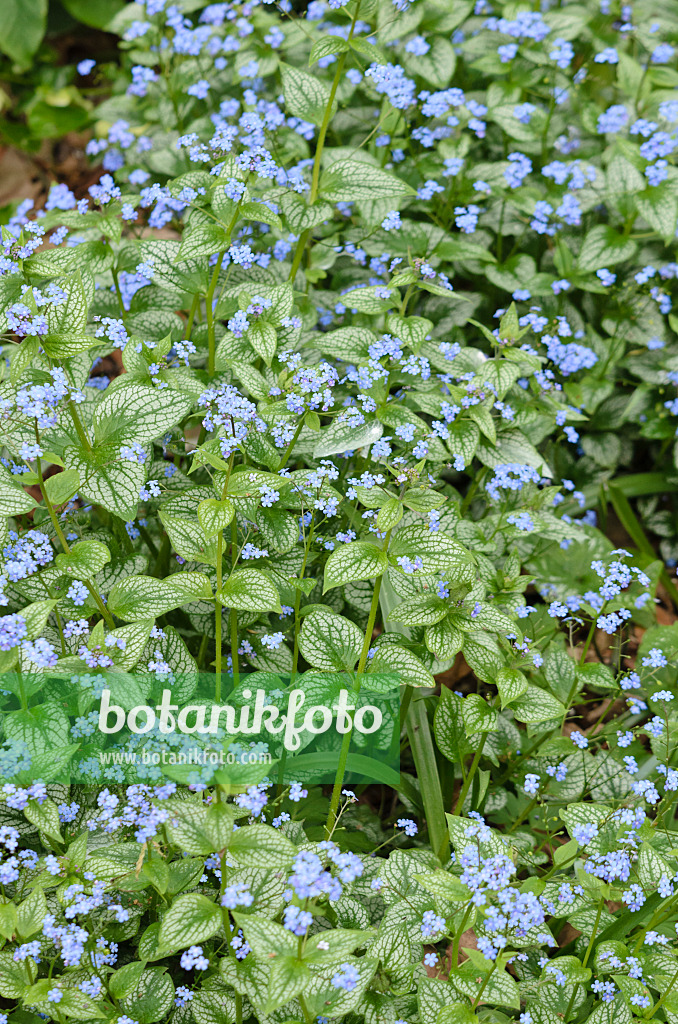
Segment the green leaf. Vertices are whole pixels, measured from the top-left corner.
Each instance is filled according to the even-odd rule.
[[[63,838],[60,829],[60,822],[58,809],[56,805],[50,798],[45,798],[41,804],[36,799],[30,799],[24,811],[25,817],[36,826],[51,839],[63,844]]]
[[[191,801],[183,801],[172,804],[170,818],[166,825],[170,837],[177,847],[190,854],[206,855],[214,851],[219,851],[226,847],[234,836],[233,825],[238,814],[235,806],[221,803],[208,808],[204,804]]]
[[[96,439],[111,444],[124,445],[135,441],[142,444],[152,441],[173,428],[191,408],[192,399],[172,389],[161,390],[149,385],[131,383],[114,389],[111,385],[95,408],[93,422]]]
[[[221,908],[199,893],[189,893],[177,897],[165,914],[160,924],[159,947],[168,953],[200,943],[213,936],[221,926]]]
[[[576,678],[575,663],[565,650],[555,650],[550,653],[545,660],[543,670],[552,693],[565,704],[569,706],[575,694],[574,686]]]
[[[368,421],[358,428],[351,427],[348,422],[338,418],[328,427],[322,430],[320,438],[313,451],[313,456],[318,459],[350,451],[354,451],[379,440],[383,433],[383,425],[376,420]]]
[[[77,492],[79,485],[79,475],[76,469],[71,468],[50,476],[45,482],[45,486],[48,498],[52,504],[57,507],[64,504]]]
[[[389,621],[403,622],[409,625],[432,625],[445,618],[449,610],[449,604],[435,594],[424,593],[401,602],[389,615]]]
[[[271,324],[264,321],[257,321],[251,325],[247,333],[247,339],[256,353],[263,358],[267,366],[270,366],[276,352],[277,342],[277,334],[275,329]]]
[[[142,576],[130,576],[119,582],[111,589],[108,600],[108,607],[112,614],[128,621],[135,621],[151,617],[154,618],[182,605],[195,601],[212,599],[212,590],[208,577],[198,572],[180,572],[164,579]]]
[[[36,962],[30,957],[20,963],[13,960],[13,950],[1,950],[0,955],[0,994],[5,998],[15,1000],[21,998],[31,982],[31,978],[37,975]]]
[[[45,33],[48,1],[44,0],[2,0],[0,7],[0,49],[19,65],[27,66],[40,44]]]
[[[480,438],[480,431],[477,424],[468,420],[458,420],[449,425],[449,436],[446,442],[448,448],[453,456],[461,456],[467,468],[471,466]]]
[[[448,86],[453,76],[456,64],[456,57],[454,49],[450,41],[442,36],[435,36],[430,49],[424,56],[419,56],[409,62],[416,67],[416,73],[437,89],[443,89]]]
[[[320,181],[320,195],[326,199],[336,202],[371,200],[395,196],[408,196],[416,194],[413,188],[393,175],[360,159],[334,161],[322,174]]]
[[[446,758],[454,764],[459,764],[470,749],[466,734],[463,712],[464,699],[445,686],[442,686],[434,717],[434,732],[437,746]]]
[[[305,197],[294,193],[287,192],[281,197],[280,204],[285,219],[290,230],[296,233],[300,233],[319,224],[332,219],[334,210],[331,204],[321,201],[317,201],[311,207]]]
[[[418,524],[402,527],[394,534],[389,551],[392,561],[397,564],[396,559],[402,555],[414,559],[421,556],[423,563],[422,573],[436,573],[440,571],[451,574],[452,580],[470,579],[475,573],[469,573],[474,560],[470,552],[463,546],[442,531],[432,533],[425,524]]]
[[[175,259],[176,264],[191,261],[220,252],[228,248],[230,240],[224,228],[218,224],[210,223],[185,233],[182,237],[181,244]]]
[[[402,682],[414,687],[435,687],[435,680],[432,674],[414,652],[399,643],[391,642],[379,643],[376,652],[368,664],[368,673],[398,673]]]
[[[43,631],[48,621],[50,615],[57,602],[51,599],[34,602],[23,608],[20,614],[25,621],[26,625],[26,635],[29,640],[36,639]]]
[[[70,726],[69,720],[62,706],[54,701],[49,700],[37,706],[7,714],[4,721],[5,734],[8,738],[25,742],[34,761],[49,751],[53,751],[56,747],[68,745],[70,738],[69,732]],[[45,809],[44,816],[51,812],[50,801],[46,800],[43,805]],[[58,832],[58,814],[57,819],[51,823]]]
[[[282,63],[280,67],[286,109],[291,114],[318,126],[321,125],[329,102],[330,90],[324,81],[298,68]],[[333,102],[332,115],[336,110],[336,102]]]
[[[197,514],[204,533],[208,539],[216,535],[229,526],[235,514],[235,506],[229,498],[219,500],[215,499],[206,499],[198,504]]]
[[[240,214],[244,220],[249,220],[270,225],[282,230],[282,222],[279,216],[261,201],[253,201],[242,203],[240,210]]]
[[[256,522],[265,543],[276,551],[281,553],[292,549],[298,541],[299,529],[298,520],[277,507],[266,508],[261,506],[256,513]]]
[[[97,541],[83,541],[74,545],[68,554],[61,553],[56,556],[55,562],[57,567],[66,574],[78,580],[86,580],[97,574],[111,560],[110,551],[106,545]]]
[[[0,516],[13,516],[31,511],[36,505],[35,500],[18,484],[3,470],[0,474]]]
[[[493,708],[478,694],[468,694],[462,701],[462,712],[466,733],[469,738],[479,732],[489,732],[497,730],[497,710]]]
[[[166,968],[161,966],[145,969],[131,993],[121,998],[121,1008],[127,1016],[141,1024],[152,1024],[163,1019],[174,1004],[174,985],[170,977],[166,972]]]
[[[388,557],[382,549],[368,542],[356,541],[336,548],[330,555],[325,566],[323,594],[334,587],[354,581],[377,578],[388,568]]]
[[[665,874],[670,878],[673,870],[667,860],[658,853],[649,842],[643,842],[639,853],[637,868],[639,881],[646,891],[651,892],[655,890],[659,879]]]
[[[115,14],[124,9],[126,0],[61,0],[64,7],[75,20],[95,28],[104,29]]]
[[[516,700],[524,694],[528,687],[528,682],[523,673],[516,669],[502,668],[497,675],[496,682],[501,700],[501,707],[502,709]]]
[[[423,317],[418,316],[404,317],[397,314],[393,314],[387,317],[387,330],[396,336],[416,351],[430,333],[433,327],[433,322]]]
[[[306,660],[315,668],[332,671],[345,669],[352,670],[358,660],[363,644],[363,633],[353,622],[343,617],[318,610],[307,616],[303,624],[299,637],[299,649]]]
[[[126,460],[119,460],[119,446],[102,445],[90,453],[81,448],[67,447],[64,451],[64,459],[70,467],[78,473],[80,482],[77,493],[93,504],[102,506],[108,511],[127,521],[135,518],[137,513],[140,489],[145,481],[145,467],[137,463]]]
[[[110,975],[109,982],[109,988],[111,993],[115,999],[119,999],[127,995],[137,988],[139,981],[144,970],[144,963],[139,961],[133,961],[115,971]]]
[[[17,906],[12,902],[0,903],[0,933],[6,940],[11,940],[16,931],[17,915]]]
[[[586,235],[577,259],[577,265],[580,272],[594,271],[602,267],[612,266],[630,259],[634,254],[637,247],[634,241],[621,235],[611,226],[598,224],[591,228]]]
[[[42,929],[44,919],[48,911],[46,900],[42,889],[36,888],[18,905],[16,917],[16,931],[21,939],[25,940]]]
[[[342,300],[349,309],[365,313],[382,313],[392,309],[398,302],[398,292],[393,288],[389,288],[382,285],[369,285],[352,289],[342,295]]]
[[[639,213],[648,224],[652,227],[665,239],[670,239],[675,235],[676,223],[678,216],[678,196],[675,179],[670,179],[656,186],[646,189],[636,197],[636,205]]]
[[[514,717],[519,721],[526,723],[534,723],[563,717],[566,710],[563,704],[545,690],[529,684],[526,690],[519,698],[513,700],[511,707]]]
[[[335,36],[324,36],[315,42],[311,50],[309,58],[309,66],[311,66],[324,57],[340,53],[345,52],[349,49],[349,45],[347,41],[341,37]]]
[[[241,610],[256,612],[263,612],[268,611],[281,612],[280,598],[276,587],[269,577],[260,570],[252,568],[243,568],[235,571],[223,585],[221,593],[217,595],[218,600],[225,606]]]
[[[291,865],[298,851],[294,844],[277,829],[264,824],[256,824],[240,828],[229,835],[228,856],[241,867],[260,870],[273,868],[278,869]]]
[[[439,1010],[436,1020],[436,1024],[477,1024],[478,1019],[467,1003],[456,1002],[445,1006]]]

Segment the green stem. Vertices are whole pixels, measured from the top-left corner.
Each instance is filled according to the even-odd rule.
[[[371,643],[377,615],[379,608],[379,598],[383,574],[376,578],[362,649],[356,673],[353,689],[353,694],[358,695],[361,685],[361,677],[364,672]],[[328,835],[330,835],[336,822],[338,808],[352,736],[352,729],[349,729],[344,735],[332,793],[329,812],[325,828]],[[383,550],[387,551],[390,540],[391,531],[389,529],[384,540]]]
[[[672,978],[668,986],[652,1009],[650,1013],[646,1015],[644,1019],[648,1020],[651,1019],[664,1003],[671,990],[678,979],[678,970]]]
[[[233,684],[234,688],[238,686],[239,681],[238,640],[237,611],[234,607],[230,609],[230,631]],[[231,523],[231,559],[233,566],[235,563],[237,544],[237,524],[235,516]]]
[[[472,1012],[476,1009],[485,990],[497,966],[498,961],[496,960],[486,976],[481,986],[479,991],[474,1000],[471,1007]]]
[[[87,452],[92,453],[92,447],[80,419],[75,402],[71,399],[68,404],[69,412],[80,441]]]
[[[313,1024],[313,1017],[310,1012],[307,1005],[303,995],[299,993],[299,1001],[304,1017],[306,1024]]]
[[[604,902],[602,898],[599,901],[597,913],[594,923],[593,929],[582,964],[585,968],[592,952],[595,939],[598,930]]]
[[[214,293],[216,289],[221,268],[225,254],[225,250],[218,254],[206,296],[206,318],[208,334],[208,371],[211,376],[215,373],[215,326],[213,304]]]
[[[124,323],[124,319],[126,311],[125,309],[117,271],[114,266],[111,269],[112,276],[117,300],[121,317]]]
[[[41,494],[53,526],[63,549],[66,554],[70,554],[70,547],[62,529],[51,502],[48,496],[43,476],[40,459],[36,460],[37,472]],[[81,580],[94,600],[100,613],[110,628],[115,628],[115,623],[110,613],[105,606],[93,582],[88,579]]]
[[[239,200],[231,220],[226,229],[226,236],[225,248],[218,254],[206,296],[206,319],[208,331],[208,373],[213,376],[215,370],[215,327],[213,301],[221,269],[226,252],[226,247],[230,245],[231,236],[239,215],[241,203]]]
[[[223,582],[222,570],[223,554],[223,531],[220,530],[217,539],[216,572],[216,579],[217,591],[215,599],[215,637],[216,645],[215,668],[216,677],[215,682],[215,701],[219,702],[221,698],[222,651],[222,619],[223,607],[220,598]]]
[[[215,683],[215,701],[219,702],[221,698],[222,652],[222,620],[223,606],[221,602],[221,594],[223,586],[223,530],[219,530],[217,538],[216,573],[215,620],[215,634],[216,646],[215,669],[216,676]],[[226,497],[236,452],[232,452],[230,457],[222,492],[222,501]],[[235,523],[235,515],[232,521],[232,528]],[[230,613],[233,615],[233,608]]]
[[[321,159],[324,147],[326,135],[332,118],[334,103],[339,84],[342,79],[346,55],[348,51],[344,51],[339,57],[319,133],[317,142],[312,175],[311,189],[309,194],[308,205],[312,206],[318,197]],[[302,257],[311,233],[309,228],[300,236],[295,253],[289,278],[293,282],[301,262]],[[353,16],[347,40],[349,45],[353,36],[360,9],[360,0],[358,0]]]
[[[293,614],[294,620],[294,627],[293,662],[290,680],[290,686],[294,683],[298,671],[299,651],[300,617],[300,613],[302,590],[296,589]],[[302,564],[299,579],[303,580],[314,534],[315,526],[315,520],[314,515],[311,520],[309,533],[306,540]],[[277,798],[281,797],[284,784],[284,776],[287,759],[287,749],[283,746],[282,754],[278,765]]]
[[[297,589],[295,598],[294,611],[294,642],[293,663],[291,677],[291,682],[294,682],[298,669],[299,651],[299,635],[300,629],[299,616],[301,601],[302,591]],[[313,516],[311,520],[310,527],[304,550],[304,555],[300,572],[300,580],[303,580],[305,573],[310,550],[314,535],[315,527],[315,517]]]
[[[23,678],[19,665],[17,665],[17,672],[19,685],[20,697],[20,701],[22,710],[27,711],[28,709],[27,695],[26,694],[24,685]]]
[[[191,333],[194,320],[197,310],[200,297],[199,293],[196,293],[193,298],[190,309],[185,332],[186,340],[190,340]]]
[[[473,903],[470,902],[465,911],[460,925],[454,937],[451,958],[451,963],[450,972],[458,967],[459,948],[462,934],[464,933],[469,918],[474,907]]]
[[[304,418],[302,417],[291,440],[288,445],[280,462],[278,468],[278,472],[285,466],[300,435],[303,426]]]
[[[462,787],[453,812],[456,816],[460,814],[479,764],[487,737],[488,733],[483,733],[482,737],[475,754],[470,768]]]

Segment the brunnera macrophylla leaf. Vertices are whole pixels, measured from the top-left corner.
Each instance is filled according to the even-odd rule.
[[[119,458],[119,444],[100,445],[89,451],[83,448],[67,447],[64,451],[64,459],[69,467],[75,469],[79,477],[79,492],[86,500],[103,508],[124,520],[133,520],[136,516],[139,500],[139,492],[146,478],[146,473],[143,465]]]
[[[528,723],[544,721],[561,718],[566,714],[565,706],[548,692],[539,687],[528,685],[527,689],[518,697],[512,700],[511,706],[514,717],[519,721]]]
[[[288,193],[282,197],[281,204],[282,210],[286,224],[291,231],[300,233],[306,230],[311,229],[331,218],[333,211],[332,204],[322,201],[309,205],[306,197]]]
[[[79,484],[79,475],[76,469],[72,468],[51,475],[45,482],[45,486],[48,498],[53,505],[58,507],[64,504],[77,492]]]
[[[283,865],[288,866],[292,864],[297,852],[296,848],[292,842],[277,829],[265,824],[255,824],[248,828],[235,830],[230,837],[228,844],[229,856],[239,865],[245,868],[258,869],[278,868]]]
[[[384,434],[383,425],[375,420],[369,420],[357,428],[350,425],[347,420],[335,419],[327,428],[322,430],[320,436],[313,449],[314,458],[324,458],[351,450],[355,450],[376,442]]]
[[[173,982],[165,966],[156,966],[144,970],[133,991],[120,999],[120,1007],[128,1015],[135,1014],[132,1019],[136,1019],[140,1024],[151,1024],[166,1015],[173,1006],[175,990]]]
[[[349,49],[349,43],[341,37],[331,36],[327,36],[317,40],[313,45],[309,58],[309,67],[322,58],[335,54],[342,53]]]
[[[11,516],[31,511],[36,505],[36,501],[21,486],[16,477],[12,477],[3,470],[0,474],[0,513],[4,516]]]
[[[164,915],[160,924],[159,943],[161,951],[168,953],[201,943],[213,936],[221,927],[221,911],[218,905],[199,893],[189,893],[176,897]]]
[[[636,243],[631,239],[620,234],[608,225],[595,225],[585,236],[577,260],[577,266],[580,271],[594,271],[603,266],[614,266],[631,258],[636,250]]]
[[[217,599],[225,606],[244,611],[263,612],[268,611],[281,612],[280,597],[277,589],[270,577],[260,570],[248,567],[235,570],[232,574],[224,583],[221,590],[217,595]]]
[[[358,541],[336,548],[330,555],[325,565],[324,582],[323,592],[347,583],[365,579],[372,579],[381,576],[388,567],[388,558],[385,551],[374,544]]]
[[[107,607],[112,614],[126,621],[136,621],[157,617],[185,604],[212,598],[212,586],[207,576],[197,572],[179,572],[163,579],[144,576],[130,576],[115,584],[109,594]]]
[[[358,660],[363,644],[363,634],[352,621],[344,617],[323,611],[319,611],[306,615],[299,637],[299,648],[306,660],[315,668],[327,671],[353,670]]]
[[[70,741],[70,725],[68,717],[63,707],[54,701],[47,701],[39,706],[15,711],[5,717],[5,732],[8,738],[25,743],[32,756],[38,757],[58,746],[66,746]]]
[[[375,673],[396,673],[404,684],[415,687],[430,687],[435,685],[435,679],[431,672],[417,655],[397,641],[401,638],[396,634],[385,633],[379,638],[381,642],[377,645],[376,650],[368,665],[368,674]]]
[[[409,185],[397,177],[362,159],[338,159],[329,164],[321,175],[320,182],[320,194],[323,199],[335,202],[352,202],[363,199],[370,200],[380,198],[412,195],[414,191]]]
[[[412,560],[419,558],[423,561],[421,572],[440,572],[451,573],[454,581],[466,579],[473,564],[473,556],[464,546],[441,531],[432,532],[423,524],[417,523],[401,527],[394,533],[389,549],[389,555],[392,563],[398,564],[397,559],[403,556]]]
[[[451,763],[457,763],[467,754],[470,747],[468,741],[463,713],[463,698],[443,685],[434,716],[434,730],[437,747]]]
[[[177,392],[159,389],[134,383],[125,385],[123,377],[121,387],[108,389],[94,410],[93,425],[97,443],[105,442],[109,445],[125,445],[135,441],[142,444],[153,440],[172,428],[191,408],[191,399]]]
[[[235,514],[235,507],[230,499],[214,499],[210,498],[200,502],[197,509],[197,515],[206,538],[210,538],[228,527]]]
[[[503,668],[498,672],[496,681],[501,700],[501,709],[514,702],[524,694],[528,688],[528,682],[523,673],[516,669]]]
[[[62,553],[56,556],[55,565],[67,575],[79,580],[86,580],[97,574],[110,561],[111,555],[107,546],[97,541],[80,541],[72,547],[68,553]]]
[[[319,77],[287,64],[280,64],[280,70],[286,107],[289,113],[317,125],[321,124],[328,104],[330,93],[328,86]]]
[[[237,810],[233,805],[217,804],[208,809],[205,805],[181,800],[172,805],[170,819],[168,823],[168,833],[174,842],[187,853],[207,855],[215,850],[220,850],[227,846],[233,837],[233,826],[238,816]]]

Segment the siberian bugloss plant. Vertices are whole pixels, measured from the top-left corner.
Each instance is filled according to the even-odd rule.
[[[78,73],[109,89],[87,150],[104,172],[83,197],[56,183],[41,210],[22,202],[2,230],[2,530],[0,650],[2,730],[0,984],[4,1019],[196,1024],[364,1022],[368,1024],[571,1024],[678,1020],[677,629],[671,622],[678,543],[675,519],[678,356],[674,315],[678,124],[675,10],[668,4],[469,2],[465,0],[314,0],[301,15],[288,3],[129,3],[108,25],[121,39],[116,74],[83,60]],[[378,757],[402,760],[398,785],[346,783],[357,763],[353,730],[332,755],[329,786],[271,741],[272,762],[253,778],[215,766],[105,761],[98,706],[106,690],[126,712],[170,696],[185,708],[207,678],[211,703],[242,706],[256,689],[280,709],[294,690],[331,709],[343,688],[357,704],[373,695],[400,697],[399,722]],[[253,750],[246,728],[216,735],[210,749]],[[156,725],[133,748],[140,753],[162,739]]]

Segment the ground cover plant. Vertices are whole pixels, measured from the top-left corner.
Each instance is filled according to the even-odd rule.
[[[120,38],[118,66],[83,59],[77,73],[101,93],[88,150],[100,180],[80,195],[56,181],[41,209],[21,202],[1,230],[0,287],[3,332],[0,604],[1,704],[0,1012],[5,1020],[299,1024],[467,1024],[471,1021],[567,1024],[678,1020],[677,625],[675,494],[678,362],[675,314],[678,119],[677,16],[671,3],[492,4],[487,0],[314,0],[307,6],[152,1],[126,5],[105,27]],[[397,697],[396,735],[373,753],[384,772],[353,785],[358,728],[308,768],[271,741],[272,764],[245,765],[243,754],[267,751],[247,730],[203,741],[242,756],[234,767],[103,760],[99,708],[105,690],[125,713],[170,696],[184,707],[207,689],[210,702],[244,708],[253,690],[282,710],[294,689],[331,708],[344,688],[358,702]],[[157,726],[120,744],[120,753],[158,750],[164,740]],[[170,738],[177,754],[198,742],[193,734]]]

